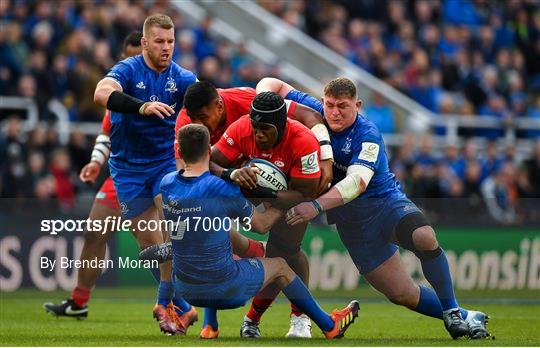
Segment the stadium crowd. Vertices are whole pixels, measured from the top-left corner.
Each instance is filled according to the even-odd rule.
[[[538,1],[532,0],[506,1],[468,0],[365,1],[361,0],[275,1],[258,0],[259,4],[291,25],[304,31],[354,63],[388,83],[436,113],[487,116],[495,116],[509,123],[516,117],[527,117],[540,120],[540,24]],[[385,107],[382,115],[376,107],[371,107],[366,110],[367,115],[380,119],[379,127],[384,131],[391,132],[396,128]],[[491,137],[499,136],[500,132],[492,131],[481,135]],[[538,137],[538,132],[532,132],[529,136]]]
[[[486,150],[480,153],[474,140],[469,140],[461,147],[454,144],[447,145],[441,154],[434,150],[432,137],[428,135],[418,141],[416,136],[407,134],[402,146],[390,149],[391,169],[397,176],[405,191],[420,206],[432,213],[432,218],[441,221],[452,222],[452,218],[464,212],[469,216],[476,219],[488,213],[499,222],[511,224],[539,221],[538,202],[540,195],[540,142],[536,143],[534,151],[530,158],[521,159],[516,156],[514,146],[495,141],[489,143]],[[74,207],[77,193],[92,189],[79,181],[78,174],[89,159],[93,144],[92,139],[77,131],[72,132],[68,146],[60,146],[57,131],[43,127],[33,129],[24,135],[21,119],[13,115],[0,134],[0,190],[2,198],[35,198],[41,200],[56,198],[63,209],[68,210]],[[449,205],[449,200],[455,202],[453,213],[445,212],[444,207]]]
[[[287,22],[305,31],[352,61],[410,96],[435,112],[492,115],[510,120],[514,117],[540,118],[540,72],[537,63],[540,59],[540,17],[531,15],[535,2],[526,0],[509,2],[467,1],[427,1],[292,1],[258,1],[261,5]],[[150,13],[166,13],[175,21],[177,45],[173,59],[182,66],[195,72],[200,80],[209,80],[219,87],[254,86],[262,77],[275,75],[275,67],[263,64],[247,53],[243,45],[215,39],[208,30],[212,20],[208,17],[194,26],[186,24],[180,12],[167,1],[146,2],[142,1],[16,1],[0,0],[0,95],[24,96],[34,99],[38,105],[40,121],[53,120],[47,109],[47,102],[55,97],[67,108],[71,121],[100,121],[104,111],[93,103],[93,92],[96,84],[120,57],[124,37],[132,30],[140,30],[144,18]],[[404,145],[391,150],[392,168],[408,193],[437,217],[437,198],[460,199],[464,208],[487,209],[506,224],[540,219],[531,202],[540,195],[540,144],[529,159],[515,158],[515,148],[496,141],[490,143],[486,151],[479,153],[472,139],[462,146],[448,144],[442,153],[435,153],[430,135],[416,143],[411,136],[406,136]],[[2,113],[4,126],[0,134],[0,191],[3,198],[34,197],[40,199],[57,198],[63,208],[69,210],[75,205],[77,193],[90,189],[76,178],[79,171],[89,159],[94,140],[73,129],[68,146],[60,146],[57,132],[53,127],[41,125],[26,132],[19,117]],[[377,123],[383,133],[394,133],[396,127],[391,109],[382,96],[374,95],[370,104],[361,111]]]

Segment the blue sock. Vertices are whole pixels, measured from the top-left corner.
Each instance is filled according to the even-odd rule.
[[[217,309],[213,308],[206,308],[205,306],[204,311],[204,318],[202,326],[203,328],[209,325],[215,330],[219,329],[218,328],[217,313]]]
[[[187,311],[191,310],[191,305],[182,298],[180,297],[176,297],[176,294],[175,296],[172,300],[173,304],[180,309],[176,311],[178,315],[181,315],[185,312],[189,312]]]
[[[420,295],[419,302],[417,306],[414,310],[419,313],[435,318],[442,319],[442,313],[443,311],[439,300],[436,294],[433,289],[423,286],[419,286],[420,290]],[[467,318],[468,312],[465,308],[459,308],[461,312],[463,320]]]
[[[451,276],[449,267],[445,252],[441,248],[441,253],[435,258],[428,260],[421,260],[422,269],[425,276],[435,291],[440,302],[443,311],[445,311],[454,308],[459,308],[457,301],[454,294]]]
[[[167,306],[170,302],[174,294],[173,282],[169,281],[160,281],[158,288],[157,299],[157,303],[164,306]]]
[[[325,332],[331,331],[334,327],[334,322],[328,314],[322,310],[322,309],[312,296],[309,290],[297,275],[292,282],[282,289],[282,291],[289,300],[316,323],[319,328]]]
[[[439,300],[436,294],[433,289],[423,286],[419,286],[420,290],[420,294],[419,301],[417,306],[414,310],[424,315],[440,319],[442,319],[442,308]]]
[[[150,271],[152,275],[158,284],[159,284],[161,278],[160,273],[160,272],[159,268],[151,268]]]

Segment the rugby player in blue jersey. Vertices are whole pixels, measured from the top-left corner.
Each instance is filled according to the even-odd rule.
[[[183,169],[166,175],[163,179],[160,187],[163,199],[164,216],[175,225],[170,227],[173,252],[174,281],[176,293],[192,304],[198,306],[217,309],[230,309],[242,306],[263,288],[270,284],[276,284],[292,303],[309,316],[321,329],[328,339],[340,338],[358,315],[359,305],[357,301],[353,301],[344,309],[327,314],[322,310],[300,278],[292,271],[283,258],[248,258],[234,261],[229,235],[231,228],[239,228],[238,223],[255,232],[266,233],[275,222],[282,218],[283,212],[269,206],[262,214],[242,194],[239,186],[211,174],[209,170],[211,152],[209,131],[205,126],[198,124],[189,124],[180,129],[178,135],[178,146],[180,155],[185,165]],[[218,338],[218,321],[215,315],[206,325],[201,336],[205,338]],[[204,332],[211,331],[212,335]]]
[[[371,285],[386,296],[391,302],[405,306],[422,314],[443,319],[446,328],[453,338],[468,336],[472,338],[490,337],[485,325],[488,318],[483,312],[465,310],[459,306],[454,295],[452,281],[446,255],[439,245],[433,229],[417,206],[406,197],[395,177],[389,170],[385,146],[379,130],[373,123],[359,113],[362,102],[357,97],[356,87],[352,81],[346,78],[337,78],[326,85],[322,101],[302,92],[279,80],[265,77],[257,86],[257,92],[274,91],[286,98],[311,107],[323,115],[328,126],[335,160],[333,186],[329,191],[313,201],[298,204],[287,212],[287,222],[292,225],[310,221],[323,211],[327,211],[328,222],[336,224],[340,237],[350,254],[359,271]],[[398,245],[413,252],[420,260],[424,275],[434,289],[415,284],[401,263],[398,251]]]
[[[116,189],[123,219],[130,219],[132,228],[141,248],[164,242],[165,237],[160,230],[150,231],[145,228],[150,220],[159,220],[163,213],[159,185],[164,175],[176,170],[173,147],[175,120],[183,104],[183,98],[186,88],[198,80],[194,74],[171,61],[173,54],[175,41],[173,21],[166,15],[156,14],[148,17],[144,22],[142,43],[143,53],[126,59],[116,64],[106,76],[97,85],[94,97],[95,102],[111,111],[111,152],[109,161],[111,174]],[[197,318],[196,310],[180,298],[173,298],[174,291],[171,279],[171,262],[166,262],[160,266],[160,274],[153,275],[160,280],[158,291],[157,303],[153,310],[154,316],[159,322],[161,330],[170,334],[182,334],[187,326]],[[174,305],[170,305],[171,299]]]

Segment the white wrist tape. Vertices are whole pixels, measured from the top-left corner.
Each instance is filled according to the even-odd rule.
[[[330,142],[330,137],[327,128],[322,124],[318,124],[311,128],[311,130],[321,145],[320,148],[321,156],[321,160],[333,159],[333,153],[332,148]]]
[[[345,204],[351,201],[357,197],[365,191],[370,181],[374,174],[372,170],[364,166],[360,165],[352,165],[348,167],[346,177],[335,185],[335,187],[340,193]]]
[[[110,153],[110,136],[103,134],[99,134],[96,140],[91,156],[91,161],[95,161],[102,165],[103,165],[106,160],[108,160]]]

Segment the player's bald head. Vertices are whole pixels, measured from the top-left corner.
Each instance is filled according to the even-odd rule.
[[[347,78],[343,77],[339,77],[329,82],[325,87],[324,91],[324,95],[332,96],[338,98],[345,97],[351,99],[356,99],[357,93],[356,87],[353,81]]]
[[[210,135],[208,130],[204,125],[196,124],[190,124],[181,128],[178,132],[178,150],[181,158],[187,163],[195,163],[201,161],[208,152],[210,141]]]

